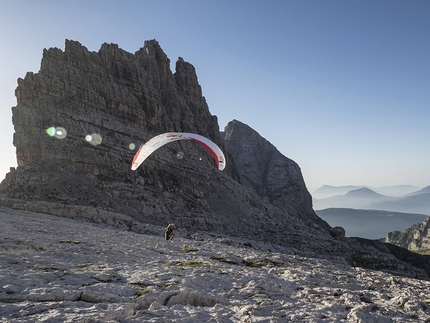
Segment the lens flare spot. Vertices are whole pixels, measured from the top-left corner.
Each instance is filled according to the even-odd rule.
[[[130,143],[129,145],[129,149],[132,150],[133,150],[137,147],[136,146],[134,143]]]
[[[89,134],[85,136],[85,140],[92,145],[97,146],[95,145],[100,145],[102,143],[102,139],[101,135],[100,135],[96,133],[92,133],[94,134]]]
[[[65,128],[61,127],[55,127],[54,126],[47,128],[45,131],[48,135],[52,137],[56,137],[58,139],[62,139],[66,137],[67,136],[67,132]]]
[[[58,139],[63,139],[67,136],[67,132],[65,128],[61,127],[57,127],[55,133],[55,137]]]
[[[56,129],[54,128],[56,127],[50,127],[45,130],[45,131],[48,135],[52,137],[55,136]]]
[[[182,159],[184,156],[184,152],[180,151],[179,150],[176,154],[176,156],[178,159]]]

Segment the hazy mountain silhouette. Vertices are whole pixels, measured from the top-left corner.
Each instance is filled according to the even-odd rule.
[[[387,197],[372,190],[366,187],[364,187],[362,188],[350,191],[346,194],[345,195],[346,197],[359,198],[371,198],[369,199],[376,198],[387,198]]]
[[[313,199],[313,206],[315,210],[318,210],[330,208],[355,208],[359,209],[366,208],[369,204],[392,200],[394,198],[377,193],[367,187],[363,187],[358,189],[352,190],[343,195],[339,195],[327,198],[319,199]]]
[[[378,201],[380,202],[375,201],[369,204],[367,208],[383,210],[403,212],[420,213],[430,215],[430,186],[429,186],[407,195],[401,198],[393,199],[394,200]]]
[[[397,185],[393,186],[373,187],[364,185],[356,186],[350,185],[344,186],[340,186],[324,185],[313,192],[312,196],[317,199],[321,199],[331,197],[338,195],[344,195],[350,191],[365,187],[366,187],[380,194],[392,197],[402,197],[406,195],[417,191],[419,189],[412,185]]]
[[[420,190],[413,192],[409,194],[405,195],[405,197],[409,196],[413,196],[417,195],[430,193],[430,186],[427,186]]]
[[[335,196],[339,195],[343,195],[347,193],[352,190],[358,189],[363,187],[365,186],[355,186],[351,185],[345,186],[341,186],[323,185],[323,186],[313,192],[312,195],[314,198],[321,199]]]
[[[411,185],[397,185],[393,186],[387,186],[372,188],[374,187],[368,187],[378,193],[388,196],[393,197],[402,197],[406,195],[414,192],[418,190],[418,187]]]
[[[425,220],[428,216],[423,214],[416,214],[374,210],[352,209],[346,208],[330,208],[322,210],[316,211],[317,215],[327,222],[332,226],[340,226],[344,228],[348,237],[361,237],[371,239],[377,239],[386,237],[389,232],[396,231],[402,231],[410,227],[415,224],[420,223]]]

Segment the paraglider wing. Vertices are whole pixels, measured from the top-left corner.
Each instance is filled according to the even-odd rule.
[[[171,132],[158,135],[154,137],[141,146],[137,153],[135,155],[132,162],[131,170],[135,170],[142,164],[144,160],[156,150],[162,146],[172,141],[183,140],[192,140],[199,143],[203,146],[210,152],[214,159],[219,170],[223,170],[226,164],[224,155],[221,149],[213,142],[207,138],[198,134],[177,132]]]

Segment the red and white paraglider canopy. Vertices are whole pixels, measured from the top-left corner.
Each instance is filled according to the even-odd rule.
[[[144,160],[156,150],[162,146],[170,142],[180,140],[192,140],[199,143],[203,146],[210,152],[214,159],[219,170],[223,170],[226,165],[225,157],[221,149],[213,142],[207,138],[203,136],[196,134],[192,133],[174,132],[169,132],[158,135],[154,137],[141,146],[135,155],[132,162],[131,170],[135,170],[142,164]]]

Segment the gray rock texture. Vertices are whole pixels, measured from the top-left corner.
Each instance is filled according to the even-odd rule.
[[[411,250],[424,250],[422,249],[430,250],[430,217],[427,217],[422,223],[416,224],[412,226],[406,230],[402,231],[396,231],[390,232],[387,236],[385,240],[387,243],[391,243],[398,246]]]
[[[208,232],[188,234],[181,229],[170,244],[162,240],[163,226],[141,224],[141,233],[129,231],[113,219],[126,220],[124,216],[100,214],[103,224],[89,223],[88,219],[72,218],[0,207],[0,306],[1,321],[10,323],[55,322],[153,322],[195,323],[218,322],[319,322],[342,323],[373,322],[413,323],[430,321],[430,282],[349,266],[341,257],[327,259],[296,254],[288,247]]]
[[[44,50],[40,72],[27,74],[24,79],[19,79],[16,91],[17,106],[12,108],[18,169],[8,174],[0,186],[0,195],[7,198],[95,207],[111,212],[122,213],[141,221],[163,223],[174,221],[182,227],[235,232],[245,223],[247,234],[255,234],[256,227],[264,237],[264,227],[282,232],[288,224],[290,231],[306,217],[300,208],[280,208],[268,201],[259,198],[256,192],[241,184],[234,160],[227,152],[220,134],[216,116],[211,115],[197,78],[195,68],[181,58],[177,60],[175,73],[170,72],[170,62],[156,40],[146,41],[144,47],[132,55],[113,44],[103,44],[98,52],[90,52],[78,42],[66,40],[65,51],[55,48]],[[193,142],[184,141],[171,143],[153,153],[136,172],[130,170],[131,161],[136,151],[130,145],[137,147],[155,135],[169,131],[179,131],[199,133],[211,139],[226,151],[227,167],[222,173],[214,167],[211,155],[203,148]],[[185,156],[180,159],[175,156],[181,150]],[[272,229],[282,222],[281,229]],[[268,232],[267,237],[278,239]]]
[[[156,40],[146,41],[143,47],[134,54],[126,52],[114,44],[103,44],[98,52],[90,52],[78,42],[66,40],[65,51],[55,48],[44,50],[40,72],[27,74],[24,79],[19,79],[16,91],[17,105],[12,108],[15,132],[14,137],[18,167],[7,174],[0,186],[0,205],[19,210],[52,214],[72,218],[82,218],[89,221],[124,227],[131,231],[140,232],[140,223],[164,225],[172,221],[181,228],[198,231],[204,230],[286,246],[291,250],[313,256],[341,257],[352,265],[385,270],[392,273],[422,278],[428,278],[427,273],[395,258],[383,244],[363,245],[360,241],[344,239],[313,213],[311,198],[305,186],[299,167],[291,160],[283,156],[263,138],[250,128],[235,121],[229,124],[224,134],[220,135],[217,118],[211,114],[199,84],[194,67],[179,57],[176,66],[176,73],[171,73],[169,60]],[[226,154],[227,168],[222,172],[217,170],[210,154],[198,144],[187,141],[173,142],[153,153],[137,171],[131,171],[130,166],[137,147],[156,135],[168,131],[196,132],[216,142]],[[184,152],[183,158],[176,158],[178,152]]]
[[[208,137],[221,146],[217,118],[211,115],[202,92],[193,66],[180,58],[177,62],[175,75],[170,70],[170,61],[155,40],[145,42],[145,46],[134,54],[128,53],[113,44],[103,44],[97,53],[89,51],[76,41],[66,41],[65,52],[55,48],[44,50],[40,73],[28,73],[24,79],[19,79],[16,93],[18,104],[13,109],[13,123],[15,128],[14,143],[16,149],[18,166],[23,166],[37,160],[66,160],[73,170],[82,173],[91,173],[112,178],[125,177],[128,172],[129,160],[134,152],[127,149],[130,143],[141,143],[161,131],[180,131],[195,132]],[[53,126],[66,128],[67,137],[62,140],[56,140],[46,135],[45,130]],[[84,139],[88,134],[99,134],[102,140],[100,145],[90,145]]]
[[[312,207],[312,198],[306,187],[300,168],[294,161],[284,156],[268,141],[261,136],[249,126],[233,119],[224,129],[224,141],[227,148],[233,157],[239,171],[241,183],[249,187],[263,199],[276,206],[293,214],[297,214],[305,221],[311,221],[329,229],[329,226],[316,215]]]

